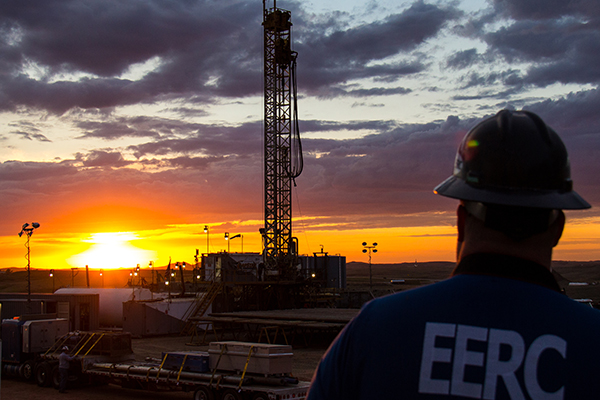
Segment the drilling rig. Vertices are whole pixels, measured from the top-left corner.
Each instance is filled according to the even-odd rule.
[[[298,251],[298,241],[292,234],[292,185],[303,170],[303,161],[297,114],[296,52],[291,50],[291,12],[277,8],[275,0],[272,8],[267,8],[265,0],[263,0],[264,56],[264,215],[265,225],[261,230],[264,246],[264,280],[293,280],[295,276],[295,268]]]
[[[339,289],[345,288],[345,256],[330,256],[322,251],[312,257],[298,254],[298,241],[292,234],[292,189],[303,168],[302,146],[299,133],[298,118],[296,72],[297,51],[292,51],[291,12],[278,8],[273,0],[273,7],[267,7],[267,0],[263,0],[264,66],[264,227],[260,229],[263,243],[263,254],[235,254],[227,252],[211,253],[202,256],[202,266],[205,276],[204,281],[212,283],[205,293],[213,293],[212,297],[205,296],[200,299],[208,299],[204,308],[198,307],[201,315],[211,303],[216,311],[233,311],[288,309],[306,306],[309,295],[321,287]]]

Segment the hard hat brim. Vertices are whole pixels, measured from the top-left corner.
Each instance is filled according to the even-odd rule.
[[[590,204],[574,191],[565,192],[545,191],[505,190],[496,190],[488,188],[484,190],[470,185],[463,180],[455,176],[451,176],[434,188],[434,193],[447,197],[463,200],[502,205],[551,209],[586,209],[591,208]]]

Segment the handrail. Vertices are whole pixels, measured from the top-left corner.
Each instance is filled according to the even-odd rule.
[[[79,354],[79,353],[87,344],[95,335],[95,333],[91,333],[88,338],[82,346],[79,346],[79,343],[85,339],[83,337],[78,344],[77,343],[76,348],[78,348],[77,352],[73,355],[76,356]]]
[[[94,343],[87,351],[83,356],[84,359],[90,352],[99,342],[105,334],[106,333],[102,333],[100,336]]]

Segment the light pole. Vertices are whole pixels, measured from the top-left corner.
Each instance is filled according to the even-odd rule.
[[[54,273],[54,269],[51,269],[49,275],[51,278],[52,276],[52,293],[54,293],[55,283]]]
[[[225,237],[227,238],[225,239],[230,241],[236,238],[240,237],[241,239],[241,253],[243,253],[243,235],[239,234],[236,234],[236,235],[229,237]],[[228,247],[229,249],[229,244]]]
[[[230,232],[225,232],[224,235],[225,240],[226,240],[228,245],[228,249],[227,251],[229,254],[230,250],[229,233]]]
[[[206,253],[209,254],[209,229],[208,225],[205,225],[204,230],[205,234],[206,232],[207,238],[207,249]]]
[[[151,287],[155,286],[154,285],[154,261],[149,261],[149,267],[151,270]]]
[[[168,291],[168,295],[169,301],[171,298],[171,291],[170,287],[171,277],[171,258],[169,258],[169,262],[165,273],[165,286],[167,286]]]
[[[71,283],[71,287],[72,289],[75,285],[74,284],[74,277],[78,275],[78,271],[79,272],[77,267],[72,267],[71,270],[71,278],[72,276]]]
[[[141,288],[141,277],[140,266],[138,263],[135,269],[134,276],[138,278],[138,284]]]
[[[369,269],[370,287],[370,291],[372,291],[372,272],[371,253],[375,253],[377,252],[376,245],[377,247],[377,243],[373,243],[372,245],[367,245],[367,242],[363,242],[362,244],[364,248],[363,248],[362,252],[366,254],[368,250],[369,260]]]
[[[34,221],[31,225],[28,223],[23,224],[21,230],[18,234],[20,238],[25,232],[27,239],[26,243],[27,253],[27,261],[28,283],[28,308],[30,308],[31,296],[31,287],[30,264],[30,238],[33,234],[33,230],[40,227],[40,224]]]

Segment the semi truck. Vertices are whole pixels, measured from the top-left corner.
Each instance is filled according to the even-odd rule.
[[[2,320],[2,355],[3,373],[36,382],[39,386],[58,388],[60,381],[58,369],[58,359],[61,349],[66,345],[74,359],[70,364],[69,385],[85,385],[112,384],[131,389],[191,392],[194,400],[270,400],[305,399],[310,382],[300,381],[292,375],[292,362],[293,354],[291,346],[284,345],[230,341],[211,342],[207,351],[164,351],[160,358],[147,358],[143,361],[136,361],[131,345],[131,334],[122,332],[62,332],[69,325],[59,319],[41,319],[34,322],[25,318],[21,320]],[[31,334],[33,325],[36,332],[44,330],[44,334]],[[56,340],[48,338],[56,335]]]

